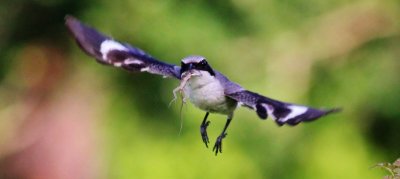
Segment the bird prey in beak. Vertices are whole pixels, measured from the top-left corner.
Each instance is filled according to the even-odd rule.
[[[204,57],[200,56],[189,56],[182,59],[180,66],[170,64],[160,61],[149,55],[140,49],[125,43],[119,42],[97,31],[93,28],[82,23],[74,17],[66,16],[66,25],[80,47],[85,52],[90,56],[94,57],[99,63],[116,67],[135,72],[145,72],[160,75],[166,77],[171,77],[185,82],[185,84],[180,86],[186,98],[197,107],[206,112],[200,127],[201,136],[204,143],[208,148],[209,140],[207,131],[210,121],[206,120],[210,113],[219,113],[227,116],[227,120],[222,132],[217,138],[213,148],[216,155],[222,152],[222,141],[227,135],[227,129],[233,117],[235,109],[239,106],[244,106],[254,110],[261,119],[271,118],[280,126],[287,124],[293,126],[303,122],[312,121],[331,113],[339,111],[338,109],[318,109],[305,106],[280,101],[266,97],[254,92],[245,89],[236,83],[231,81],[221,73],[213,69]]]

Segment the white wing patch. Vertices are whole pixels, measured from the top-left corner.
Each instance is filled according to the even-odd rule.
[[[124,64],[128,65],[132,64],[139,65],[143,64],[143,62],[139,60],[135,59],[134,59],[129,58],[125,60],[124,63]]]
[[[292,111],[288,114],[288,115],[283,118],[279,119],[280,122],[285,122],[290,119],[305,113],[308,109],[308,108],[304,106],[291,105],[287,107]]]
[[[106,59],[107,57],[108,52],[112,50],[128,51],[128,49],[123,45],[113,40],[106,40],[102,42],[100,47],[100,51],[102,54],[103,59]]]
[[[115,62],[114,64],[113,62],[113,66],[117,67],[121,67],[122,65],[123,64],[119,62]]]
[[[139,70],[142,72],[151,72],[149,70],[151,69],[148,67],[146,67]]]
[[[260,104],[266,109],[268,116],[270,116],[273,120],[277,120],[282,123],[287,122],[288,120],[305,113],[308,109],[307,107],[303,106],[292,105],[286,106],[291,110],[290,113],[286,116],[282,118],[278,119],[277,118],[274,114],[273,115],[274,110],[273,106],[264,103]]]
[[[268,116],[272,116],[270,117],[274,120],[278,119],[277,118],[277,117],[273,115],[274,110],[272,106],[265,103],[260,104],[266,109]]]

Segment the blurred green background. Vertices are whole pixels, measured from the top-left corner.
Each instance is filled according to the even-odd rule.
[[[392,162],[400,155],[400,4],[398,0],[360,0],[356,1],[330,0],[323,1],[311,0],[189,0],[116,1],[100,0],[29,0],[9,1],[0,1],[0,178],[311,178],[381,178],[386,172],[370,167],[382,161]],[[303,124],[293,127],[278,127],[272,120],[260,121],[255,113],[245,108],[237,110],[223,147],[223,154],[217,156],[201,142],[199,127],[205,113],[188,103],[182,110],[183,129],[179,135],[180,123],[179,103],[167,107],[178,81],[141,73],[132,73],[100,65],[83,53],[74,42],[64,26],[64,18],[66,14],[72,15],[120,41],[124,41],[141,48],[161,60],[178,65],[183,57],[193,54],[204,55],[213,67],[244,87],[276,99],[319,107],[344,107],[344,112],[323,118],[315,122]],[[208,129],[212,147],[225,122],[225,116],[214,114],[209,117],[211,124]]]

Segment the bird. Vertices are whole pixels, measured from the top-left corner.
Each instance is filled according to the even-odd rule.
[[[228,116],[226,122],[221,134],[217,137],[212,151],[216,154],[222,153],[222,141],[227,135],[227,130],[233,118],[234,112],[238,107],[243,106],[254,110],[260,119],[272,118],[279,126],[286,125],[294,126],[302,122],[307,122],[315,120],[323,116],[340,111],[340,108],[320,109],[310,107],[276,100],[248,90],[236,83],[231,81],[224,75],[211,67],[205,57],[197,55],[188,56],[182,59],[180,66],[166,63],[157,59],[140,49],[132,46],[126,43],[120,42],[98,31],[92,27],[83,23],[71,15],[65,16],[65,24],[80,48],[88,55],[95,58],[101,64],[112,66],[134,72],[145,72],[165,77],[174,78],[185,83],[181,89],[185,97],[198,108],[206,112],[200,126],[200,132],[203,143],[207,146],[210,142],[207,132],[207,128],[210,123],[208,117],[210,113],[216,113]]]

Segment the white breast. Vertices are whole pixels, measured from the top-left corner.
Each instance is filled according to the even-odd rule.
[[[235,108],[236,104],[232,104],[232,101],[226,101],[228,100],[224,93],[224,89],[220,82],[213,76],[212,76],[207,72],[201,71],[201,76],[194,76],[188,80],[188,82],[184,89],[185,94],[190,100],[193,104],[201,109],[209,112],[213,112],[225,114],[230,114]]]

